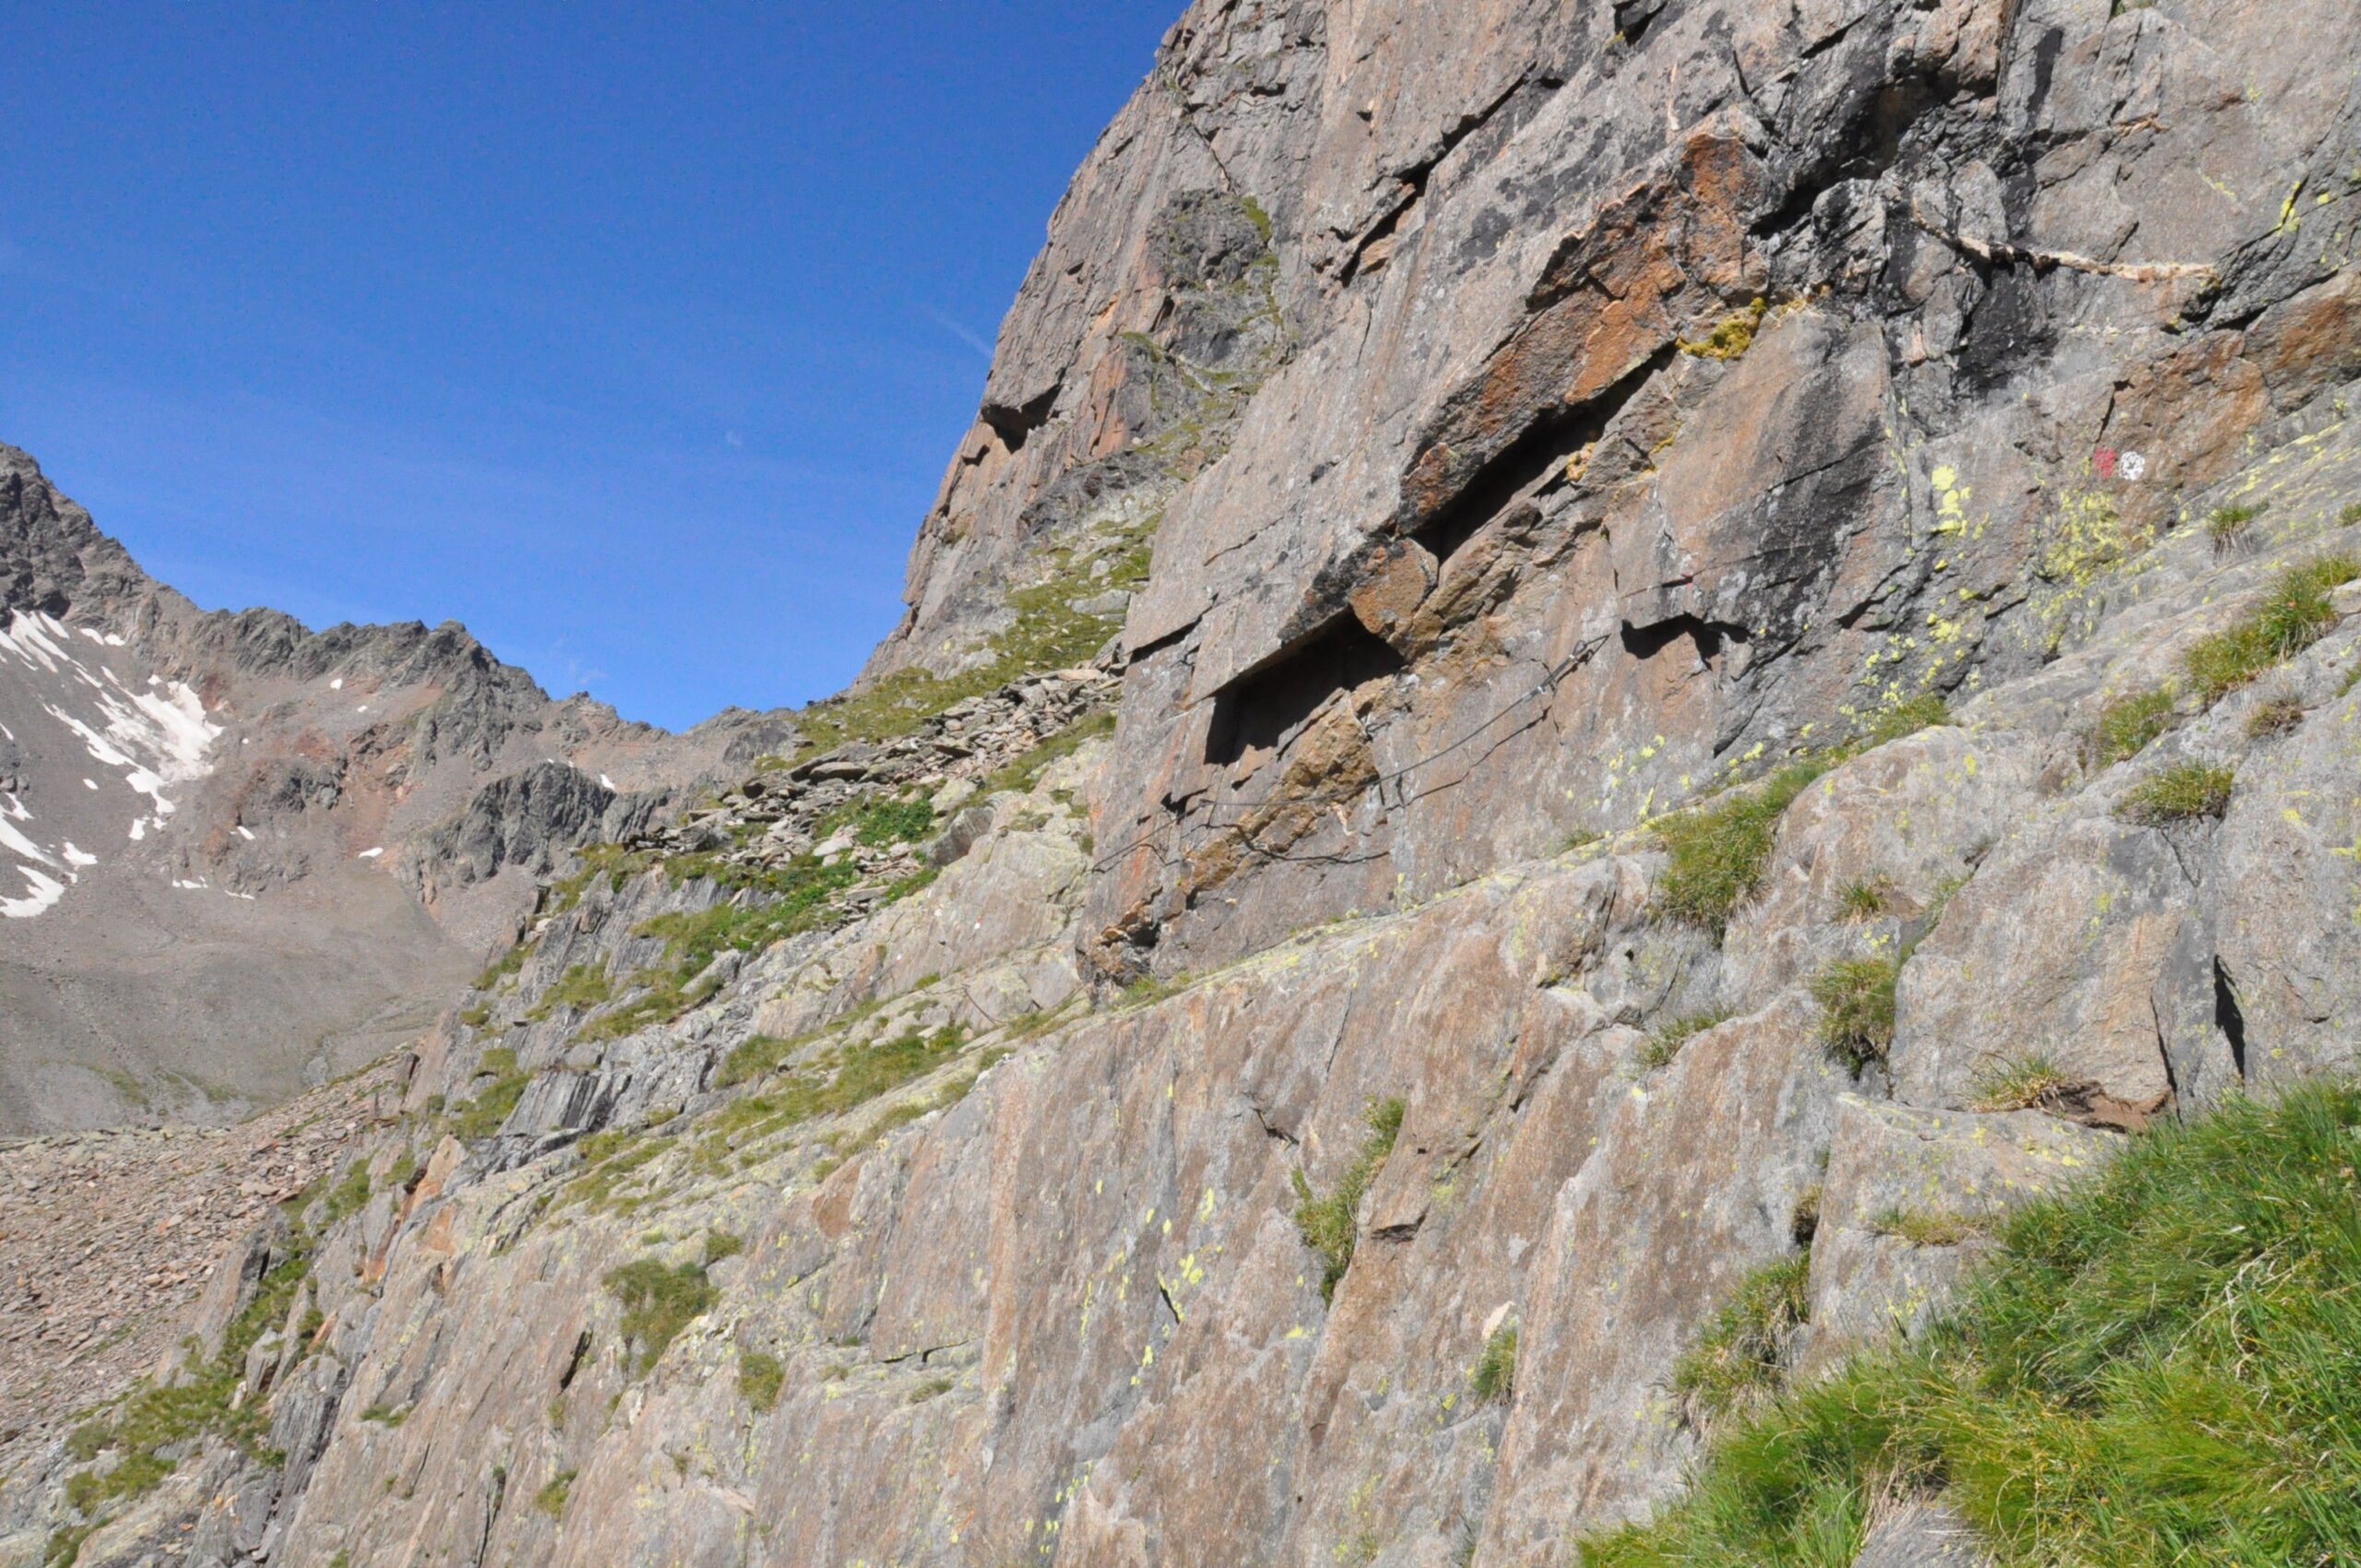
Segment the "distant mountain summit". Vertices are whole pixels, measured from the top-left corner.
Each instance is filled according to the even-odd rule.
[[[148,575],[20,450],[0,445],[0,1131],[164,1118],[228,1121],[374,1057],[428,1022],[435,1004],[511,938],[554,853],[645,822],[671,800],[793,739],[787,717],[731,710],[681,736],[624,719],[584,695],[554,701],[524,671],[501,663],[457,623],[309,628],[279,611],[205,612]]]

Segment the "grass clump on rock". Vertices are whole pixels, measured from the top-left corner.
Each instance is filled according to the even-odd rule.
[[[1497,1329],[1488,1337],[1484,1349],[1470,1374],[1471,1395],[1479,1403],[1508,1403],[1514,1396],[1514,1372],[1519,1334],[1518,1326],[1509,1323]]]
[[[2203,702],[2208,706],[2306,649],[2333,627],[2338,617],[2329,597],[2331,590],[2361,576],[2361,561],[2349,554],[2331,553],[2286,570],[2272,583],[2260,602],[2236,624],[2196,644],[2184,656],[2184,665]]]
[[[1707,1419],[1721,1417],[1774,1393],[1785,1383],[1789,1347],[1809,1315],[1809,1252],[1806,1251],[1760,1266],[1748,1274],[1725,1303],[1707,1323],[1696,1344],[1674,1363],[1672,1387],[1698,1415]]]
[[[574,1037],[584,1042],[622,1038],[642,1028],[669,1022],[711,1000],[722,987],[719,977],[706,972],[723,952],[753,952],[827,921],[832,897],[860,881],[860,868],[848,860],[829,866],[805,855],[775,871],[761,873],[749,884],[760,895],[741,902],[734,897],[698,911],[677,911],[650,918],[634,928],[633,935],[663,938],[667,945],[661,960],[634,972],[624,982],[630,999],[587,1021]],[[879,819],[878,832],[896,832],[914,817],[891,815]],[[703,874],[708,868],[693,865],[684,858],[670,868],[685,876]],[[931,814],[922,800],[916,810]]]
[[[1735,911],[1761,887],[1781,816],[1807,787],[1839,765],[1866,752],[1952,720],[1945,699],[1936,693],[1894,701],[1866,718],[1846,743],[1798,755],[1754,783],[1656,821],[1652,830],[1669,861],[1656,885],[1657,906],[1665,915],[1704,929],[1720,942]]]
[[[1976,1069],[1970,1082],[1971,1107],[1980,1111],[1992,1112],[2037,1108],[2047,1105],[2079,1083],[2045,1053],[2034,1052],[1993,1060]]]
[[[1652,1031],[1641,1051],[1640,1060],[1643,1069],[1654,1070],[1668,1064],[1690,1039],[1729,1019],[1733,1015],[1728,1009],[1717,1009],[1680,1016],[1661,1023]]]
[[[1871,1217],[1869,1229],[1874,1233],[1897,1238],[1916,1247],[1952,1247],[1977,1233],[1981,1228],[1976,1220],[1955,1212],[1897,1206],[1885,1208]]]
[[[2245,728],[2246,736],[2251,740],[2263,740],[2286,734],[2300,727],[2306,717],[2306,710],[2301,701],[2292,695],[2278,695],[2258,703],[2249,714]]]
[[[299,1227],[286,1249],[257,1281],[253,1296],[229,1324],[218,1354],[183,1368],[178,1383],[141,1384],[122,1397],[111,1410],[76,1428],[65,1442],[66,1455],[85,1464],[112,1450],[117,1459],[105,1470],[85,1469],[67,1477],[63,1489],[66,1502],[87,1518],[85,1524],[59,1533],[72,1536],[76,1550],[113,1502],[139,1498],[170,1477],[200,1438],[219,1439],[257,1462],[277,1466],[284,1457],[267,1445],[269,1426],[258,1403],[243,1398],[244,1363],[249,1350],[264,1336],[286,1322],[310,1272],[310,1239]]]
[[[628,1345],[636,1348],[636,1359],[628,1364],[639,1374],[653,1369],[680,1331],[719,1303],[719,1293],[701,1264],[686,1263],[669,1266],[655,1258],[643,1258],[611,1270],[603,1282],[623,1306],[620,1331]]]
[[[1886,912],[1892,907],[1898,890],[1892,878],[1882,873],[1850,883],[1839,890],[1837,897],[1839,910],[1846,921],[1858,921],[1869,920]]]
[[[932,1031],[911,1030],[890,1039],[864,1046],[846,1045],[778,1075],[779,1080],[757,1095],[736,1101],[722,1113],[719,1124],[726,1133],[752,1129],[768,1133],[816,1117],[843,1113],[926,1075],[955,1057],[967,1041],[966,1027],[954,1022]]]
[[[1349,1267],[1358,1237],[1358,1209],[1392,1151],[1406,1111],[1406,1102],[1397,1097],[1370,1102],[1363,1117],[1371,1132],[1333,1191],[1326,1198],[1316,1197],[1301,1169],[1293,1172],[1292,1181],[1299,1202],[1294,1218],[1304,1243],[1322,1256],[1324,1265],[1321,1285],[1323,1301],[1333,1301],[1335,1289]]]
[[[535,1493],[532,1505],[538,1510],[552,1517],[561,1516],[570,1497],[571,1487],[578,1472],[572,1469],[561,1471]]]
[[[1657,824],[1655,831],[1669,860],[1656,889],[1659,907],[1669,916],[1707,930],[1719,941],[1737,909],[1761,886],[1780,816],[1803,790],[1828,770],[1828,762],[1809,757],[1783,766],[1758,785],[1705,806],[1680,813]]]
[[[979,793],[983,796],[1004,790],[1029,792],[1051,766],[1095,739],[1113,735],[1118,717],[1112,708],[1105,708],[1074,720],[1063,730],[1006,763],[981,781]]]
[[[2190,761],[2169,766],[2134,787],[2117,806],[2117,814],[2127,821],[2150,826],[2222,815],[2227,808],[2236,778],[2232,767]]]
[[[741,1350],[735,1384],[741,1396],[755,1411],[768,1411],[776,1407],[784,1383],[785,1368],[781,1359],[772,1353],[752,1350]]]
[[[2271,1568],[2361,1560],[2361,1087],[2313,1080],[2272,1105],[2235,1099],[2207,1121],[2165,1124],[2133,1141],[2096,1180],[1995,1222],[1999,1249],[1964,1289],[1956,1311],[1911,1343],[1861,1353],[1828,1380],[1785,1394],[1714,1435],[1687,1496],[1652,1521],[1584,1542],[1587,1568],[1848,1567],[1862,1546],[1872,1510],[1894,1496],[1938,1496],[1975,1528],[2003,1568],[2070,1562],[2141,1568],[2191,1564]]]
[[[1928,729],[1953,723],[1945,697],[1934,693],[1922,693],[1916,695],[1891,702],[1873,715],[1858,732],[1847,753],[1865,751],[1897,741]]]
[[[2207,520],[2207,529],[2216,551],[2227,551],[2240,543],[2255,520],[2264,514],[2267,507],[2265,504],[2231,504],[2214,507]]]
[[[471,1099],[452,1109],[447,1132],[462,1142],[473,1142],[491,1137],[499,1131],[522,1097],[532,1075],[518,1066],[513,1049],[495,1046],[483,1052],[475,1075],[478,1079],[489,1078]]]
[[[1892,957],[1872,956],[1836,960],[1811,981],[1811,992],[1821,1010],[1821,1040],[1857,1073],[1869,1062],[1883,1059],[1895,1036],[1898,965]]]
[[[2105,704],[2089,735],[2089,752],[2102,766],[2130,759],[2174,726],[2174,699],[2170,691],[2160,689],[2117,697]]]
[[[932,828],[934,814],[930,800],[921,794],[904,799],[870,801],[858,809],[849,824],[855,842],[867,847],[883,848],[924,837]]]

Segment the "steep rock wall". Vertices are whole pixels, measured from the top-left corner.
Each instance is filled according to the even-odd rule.
[[[279,1336],[247,1341],[226,1381],[267,1432],[185,1438],[166,1478],[121,1499],[71,1478],[121,1472],[136,1433],[10,1447],[6,1548],[29,1562],[67,1535],[79,1561],[340,1563],[1546,1563],[1675,1493],[1715,1409],[1683,1363],[1745,1282],[1782,1267],[1808,1306],[1762,1373],[1804,1377],[1931,1313],[2003,1207],[2092,1169],[2153,1121],[2352,1063],[2361,467],[2353,234],[2354,81],[2312,68],[2361,28],[2344,6],[1980,4],[1262,6],[1197,5],[1077,181],[1006,327],[983,411],[913,555],[913,612],[835,724],[1080,647],[1121,676],[1113,732],[1035,679],[746,779],[711,810],[588,854],[544,895],[522,944],[422,1044],[400,1114],[287,1237],[258,1236],[220,1277],[279,1277]],[[1714,916],[1681,918],[1660,814],[1722,811],[1798,759],[1821,768],[1774,818],[1756,882]],[[2314,571],[2297,635],[2247,636],[2294,570]],[[1477,1375],[1513,1329],[1513,1379]]]

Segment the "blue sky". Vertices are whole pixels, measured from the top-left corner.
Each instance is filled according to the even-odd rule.
[[[12,29],[0,130],[11,167],[0,215],[0,439],[25,447],[151,571],[208,608],[271,604],[312,623],[457,618],[559,695],[585,687],[630,716],[680,728],[728,705],[791,705],[839,689],[897,616],[907,548],[980,394],[989,344],[1072,171],[1145,71],[1181,0],[868,0],[860,5],[125,4],[44,7],[39,26]]]

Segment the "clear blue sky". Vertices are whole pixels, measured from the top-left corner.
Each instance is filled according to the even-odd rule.
[[[1145,73],[1182,0],[866,0],[860,4],[172,4],[46,6],[11,29],[0,136],[10,155],[0,220],[0,439],[25,447],[152,572],[208,608],[275,605],[311,623],[456,618],[558,694],[587,688],[630,716],[680,728],[725,706],[793,705],[840,688],[897,614],[907,548],[979,396],[990,342],[1071,172]]]

